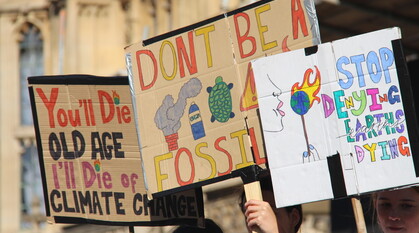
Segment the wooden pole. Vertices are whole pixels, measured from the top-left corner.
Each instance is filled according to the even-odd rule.
[[[253,199],[256,200],[263,200],[260,183],[259,181],[255,181],[250,183],[244,184],[244,188],[246,199],[247,200]],[[252,233],[257,233],[254,231],[252,231]]]
[[[246,200],[254,199],[255,200],[263,200],[261,190],[260,183],[259,181],[255,181],[250,183],[244,184],[244,189],[246,197]]]
[[[356,222],[357,230],[358,233],[367,233],[367,231],[364,216],[361,203],[359,199],[354,197],[355,198],[351,198],[352,204],[353,209]]]

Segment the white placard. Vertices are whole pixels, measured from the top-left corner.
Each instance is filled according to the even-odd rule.
[[[405,114],[406,105],[402,100],[402,91],[405,95],[409,90],[401,90],[397,71],[392,42],[401,38],[401,31],[397,28],[391,28],[340,40],[310,48],[298,50],[259,59],[252,62],[258,96],[258,100],[266,150],[271,171],[277,207],[328,199],[336,198],[336,193],[353,195],[415,183],[419,182],[416,176],[412,155],[410,135],[418,131],[409,132]],[[329,159],[336,154],[340,154],[338,160]]]

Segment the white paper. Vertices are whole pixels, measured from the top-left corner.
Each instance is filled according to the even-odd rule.
[[[302,49],[259,59],[252,62],[258,96],[258,100],[267,154],[273,182],[277,207],[333,198],[329,169],[327,165],[327,157],[339,153],[341,157],[341,169],[343,174],[347,195],[352,195],[400,186],[419,182],[415,174],[409,143],[408,131],[391,41],[402,37],[399,28],[391,28],[320,45],[315,53],[306,56],[306,50]]]

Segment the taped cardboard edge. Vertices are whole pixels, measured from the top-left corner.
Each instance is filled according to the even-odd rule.
[[[132,66],[132,60],[131,53],[126,53],[125,55],[126,71],[127,69],[129,87],[130,89],[132,106],[134,117],[135,124],[136,128],[137,142],[139,149],[139,154],[141,162],[141,167],[143,175],[143,179],[146,192],[149,199],[152,199],[152,197],[149,190],[149,187],[147,179],[146,171],[142,154],[142,147],[140,137],[141,135],[139,129],[139,119],[140,119],[138,115],[139,112],[137,108],[137,98],[135,94],[135,88],[133,79]]]

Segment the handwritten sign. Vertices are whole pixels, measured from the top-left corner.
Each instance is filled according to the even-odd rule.
[[[321,45],[252,61],[256,84],[263,131],[274,187],[276,203],[278,207],[307,202],[360,194],[419,182],[417,170],[419,165],[413,159],[418,148],[418,137],[417,124],[412,104],[410,83],[400,45],[401,33],[398,27],[374,32]]]
[[[191,222],[203,217],[203,205],[200,190],[191,190],[150,201],[147,198],[140,155],[129,86],[127,77],[101,77],[76,75],[74,76],[54,76],[32,77],[28,78],[30,95],[31,99],[43,182],[47,215],[55,222],[62,223],[75,223],[86,222],[100,224],[110,222],[114,225],[164,225],[173,220]]]
[[[259,120],[256,112],[258,107],[252,70],[249,62],[255,58],[305,47],[319,43],[317,20],[313,3],[309,1],[291,0],[293,1],[260,1],[245,7],[131,46],[126,47],[126,57],[130,81],[134,93],[135,107],[138,117],[138,125],[141,148],[149,192],[153,194],[195,184],[202,181],[209,181],[230,174],[234,171],[254,164],[265,165],[266,158],[263,148]]]

